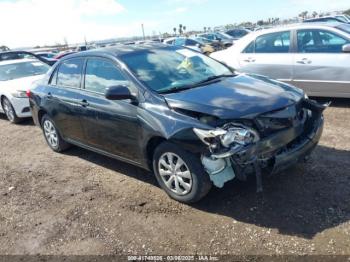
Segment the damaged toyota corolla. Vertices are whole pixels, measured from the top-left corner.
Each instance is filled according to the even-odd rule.
[[[36,124],[42,128],[44,136],[49,146],[56,152],[61,152],[72,144],[153,171],[160,185],[170,197],[185,203],[193,203],[205,196],[213,185],[220,188],[227,182],[234,179],[244,180],[251,175],[256,177],[257,190],[262,191],[262,178],[265,174],[278,172],[308,157],[319,141],[323,128],[323,111],[328,105],[321,105],[309,99],[301,89],[257,75],[235,74],[233,70],[211,58],[185,48],[152,44],[148,45],[122,46],[78,53],[68,56],[56,63],[43,80],[28,93],[33,117]]]

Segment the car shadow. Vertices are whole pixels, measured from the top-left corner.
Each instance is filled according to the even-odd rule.
[[[263,193],[257,194],[255,190],[255,181],[254,176],[246,182],[234,181],[229,182],[221,189],[213,187],[210,193],[198,203],[192,205],[192,207],[202,211],[227,217],[238,221],[255,225],[261,227],[278,230],[279,234],[293,235],[309,239],[313,238],[316,234],[350,220],[350,173],[350,152],[322,146],[318,146],[314,152],[309,162],[300,164],[295,167],[284,172],[270,177],[264,177],[263,181],[264,189]],[[80,157],[85,160],[147,183],[153,186],[158,186],[156,179],[151,173],[137,167],[82,149],[74,147],[64,154]]]
[[[114,171],[128,176],[139,180],[154,186],[158,186],[156,179],[152,173],[146,170],[136,166],[114,159],[94,152],[81,148],[77,147],[73,147],[63,153],[66,155],[75,156],[95,164]]]
[[[18,124],[15,125],[23,126],[27,126],[34,125],[33,119],[31,117],[30,118],[26,118],[22,119]],[[7,117],[6,116],[6,115],[1,113],[0,116],[0,120],[8,121]],[[9,123],[10,125],[10,122]]]
[[[253,179],[247,183],[232,181],[222,189],[214,189],[200,202],[193,206],[203,211],[225,216],[243,222],[271,229],[276,229],[280,234],[293,235],[309,239],[321,232],[350,220],[350,151],[339,150],[322,146],[318,146],[312,155],[311,159],[308,163],[300,164],[295,167],[280,174],[264,178],[264,191],[260,194],[255,193],[255,180]]]

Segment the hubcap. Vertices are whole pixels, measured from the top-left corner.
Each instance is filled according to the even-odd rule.
[[[58,145],[58,138],[56,130],[53,124],[49,120],[45,120],[44,125],[44,133],[48,142],[52,147],[56,148]]]
[[[10,121],[13,121],[14,119],[14,112],[10,103],[6,98],[4,101],[3,108],[7,117]]]
[[[158,169],[160,176],[167,187],[169,189],[173,192],[177,194],[182,196],[187,194],[191,191],[192,187],[192,176],[185,162],[177,155],[169,152],[162,155],[159,160],[158,165]]]

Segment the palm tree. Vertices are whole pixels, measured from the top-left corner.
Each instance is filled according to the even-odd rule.
[[[312,17],[315,18],[318,14],[315,10],[312,14]]]
[[[183,26],[183,30],[185,33],[186,29],[186,26]]]
[[[181,24],[179,24],[179,34],[182,35],[182,31],[183,25]]]
[[[206,27],[203,28],[204,30],[205,33],[207,29]]]
[[[176,34],[177,28],[175,27],[173,28],[174,34],[175,36]]]

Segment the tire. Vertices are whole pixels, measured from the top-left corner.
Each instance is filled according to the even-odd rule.
[[[45,139],[47,143],[52,150],[56,152],[62,152],[69,148],[71,144],[69,144],[63,140],[56,127],[52,119],[51,119],[47,114],[43,116],[41,121],[41,125]]]
[[[21,119],[17,117],[16,113],[11,103],[8,99],[9,98],[4,97],[2,100],[2,107],[5,114],[7,118],[11,123],[16,124],[20,122],[21,120]]]
[[[201,163],[199,158],[195,155],[182,149],[174,144],[168,142],[164,142],[155,149],[153,160],[153,169],[157,180],[162,189],[172,198],[180,202],[187,203],[193,203],[198,201],[204,197],[210,190],[212,186],[209,176],[205,171]],[[170,161],[171,157],[173,161]]]

